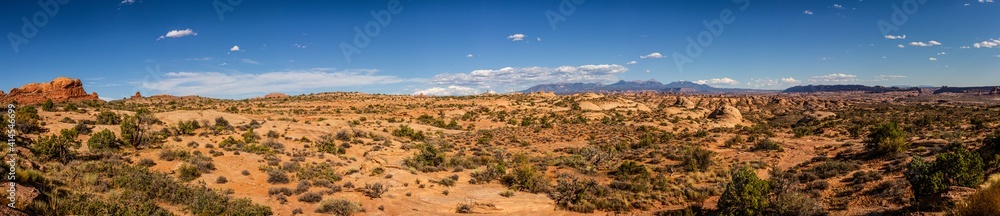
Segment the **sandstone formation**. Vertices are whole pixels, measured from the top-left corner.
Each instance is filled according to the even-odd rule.
[[[678,96],[676,101],[673,106],[677,106],[687,108],[693,108],[697,105],[696,104],[686,98]]]
[[[1,101],[16,101],[22,104],[32,104],[41,103],[50,99],[55,102],[74,101],[97,100],[99,98],[96,92],[87,94],[83,87],[83,83],[79,79],[75,79],[63,77],[59,77],[48,83],[34,83],[23,85],[22,87],[12,89],[9,94],[3,96]]]
[[[135,94],[135,95],[132,96],[131,99],[139,99],[143,98],[143,97],[140,92],[137,91]]]
[[[710,114],[709,118],[726,121],[738,122],[742,121],[742,116],[740,112],[737,108],[727,105],[722,105],[717,109]]]
[[[265,99],[274,99],[285,98],[289,96],[283,93],[271,93],[264,96]]]

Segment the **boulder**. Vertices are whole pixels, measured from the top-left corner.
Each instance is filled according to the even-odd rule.
[[[674,104],[672,105],[685,108],[693,108],[697,105],[694,103],[686,98],[678,96]]]
[[[83,83],[78,79],[63,77],[59,77],[48,83],[34,83],[23,85],[22,87],[12,89],[9,94],[3,96],[2,101],[17,101],[23,104],[32,104],[41,103],[50,99],[56,102],[95,100],[100,99],[96,93],[87,94],[83,87]]]
[[[711,113],[708,118],[719,120],[731,121],[740,122],[742,121],[742,115],[738,109],[729,105],[722,105]]]

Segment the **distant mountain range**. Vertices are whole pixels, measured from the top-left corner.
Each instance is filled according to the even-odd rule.
[[[900,87],[896,86],[892,87],[875,86],[855,85],[809,85],[805,86],[798,86],[790,87],[782,92],[789,93],[801,93],[824,92],[832,92],[855,91],[862,91],[872,93],[880,93],[900,91],[920,91],[920,88],[916,87]]]
[[[725,88],[717,88],[709,86],[705,84],[699,84],[687,81],[678,81],[664,84],[655,80],[641,81],[642,80],[630,81],[621,80],[615,83],[606,85],[601,83],[569,83],[543,84],[534,86],[522,91],[523,93],[542,92],[552,92],[556,94],[570,94],[588,92],[647,92],[651,91],[658,92],[716,92],[720,93],[733,92],[771,92],[766,90],[745,89]]]

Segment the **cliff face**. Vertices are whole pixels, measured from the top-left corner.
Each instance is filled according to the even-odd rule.
[[[16,101],[21,104],[31,104],[42,103],[49,99],[55,102],[95,100],[100,99],[96,93],[87,94],[83,87],[83,83],[78,79],[59,77],[48,83],[34,83],[23,85],[22,87],[13,89],[6,95],[0,94],[0,100],[7,102]]]

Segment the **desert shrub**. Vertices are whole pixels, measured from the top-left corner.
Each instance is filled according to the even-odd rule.
[[[483,184],[492,182],[492,181],[500,178],[506,174],[506,168],[501,164],[495,164],[493,165],[487,165],[484,169],[475,171],[471,173],[471,178],[470,183],[475,184]]]
[[[97,124],[106,125],[116,125],[120,123],[121,121],[121,117],[117,114],[113,112],[109,111],[103,111],[97,115]]]
[[[979,156],[962,146],[954,145],[949,147],[951,151],[944,153],[938,154],[935,161],[931,162],[927,162],[919,157],[914,157],[907,169],[905,176],[912,186],[913,193],[918,198],[925,197],[942,191],[951,186],[976,187],[984,181],[984,170],[983,163]]]
[[[732,138],[728,140],[724,143],[724,147],[730,148],[737,147],[741,145],[745,142],[745,140],[742,136],[738,135],[737,135]]]
[[[411,167],[424,171],[436,170],[438,169],[425,169],[428,168],[437,168],[445,164],[445,154],[432,144],[421,144],[416,147],[419,150],[412,156],[404,159],[404,164]]]
[[[731,180],[726,186],[724,191],[718,201],[718,207],[720,215],[762,215],[769,204],[767,197],[770,190],[768,182],[763,180],[759,179],[754,171],[748,167],[744,166],[735,170],[731,173]]]
[[[758,140],[751,149],[753,151],[779,151],[783,150],[779,143],[768,138],[764,138],[766,139]]]
[[[335,182],[341,180],[342,176],[335,171],[332,166],[324,163],[317,164],[313,164],[303,163],[298,168],[297,173],[297,177],[301,180],[310,180],[317,181],[324,180],[330,182]]]
[[[985,188],[980,190],[968,197],[962,202],[957,205],[953,212],[955,215],[962,216],[985,215],[994,215],[1000,212],[1000,180],[994,180]]]
[[[821,179],[825,179],[846,174],[852,171],[859,169],[861,167],[857,163],[838,160],[831,160],[833,161],[828,161],[813,167],[805,172],[813,173]]]
[[[411,140],[421,141],[427,138],[425,136],[423,132],[424,131],[416,131],[411,128],[407,125],[400,125],[400,128],[393,130],[392,134],[393,136],[402,137],[407,137],[413,139]]]
[[[244,143],[249,144],[253,143],[257,143],[259,139],[259,137],[253,130],[253,128],[248,128],[248,130],[242,134],[243,140]]]
[[[88,126],[87,125],[87,124],[81,121],[82,122],[78,122],[74,125],[73,130],[77,131],[80,134],[91,134],[92,130],[92,128]]]
[[[334,200],[333,199],[329,199],[323,201],[315,211],[317,213],[328,213],[340,216],[345,216],[352,215],[360,211],[360,205],[357,203],[342,199],[338,199]]]
[[[460,203],[456,209],[456,213],[467,214],[472,212],[474,206],[472,204],[466,203]]]
[[[277,151],[280,151],[284,149],[284,147],[283,143],[282,143],[277,140],[273,138],[269,138],[262,142],[261,141],[261,145]]]
[[[178,179],[185,182],[190,181],[196,179],[201,176],[201,172],[199,171],[198,167],[192,165],[186,164],[182,164],[178,169]]]
[[[299,196],[298,201],[303,202],[309,203],[313,203],[320,202],[322,199],[322,194],[315,192],[309,192],[303,194]]]
[[[349,141],[353,138],[353,134],[352,132],[345,129],[338,131],[335,136],[337,140],[348,141]]]
[[[437,181],[438,184],[447,187],[452,187],[456,184],[456,180],[451,178],[445,177],[447,178],[442,178],[442,179]]]
[[[33,152],[46,159],[51,159],[58,160],[64,164],[69,162],[74,156],[74,149],[80,148],[81,144],[74,139],[71,130],[63,129],[61,135],[49,135],[51,136],[40,135],[35,143],[31,145]]]
[[[113,132],[107,129],[105,129],[100,132],[93,134],[88,141],[87,144],[91,151],[100,150],[115,150],[120,148],[120,144],[117,138]]]
[[[157,164],[151,159],[147,158],[143,158],[137,164],[138,166],[149,167],[154,166]]]
[[[876,125],[870,128],[870,132],[865,142],[865,147],[868,151],[880,156],[889,155],[894,155],[904,153],[909,148],[909,144],[906,139],[906,135],[902,128],[895,122]]]
[[[228,182],[228,179],[227,178],[223,176],[219,176],[216,180],[216,183],[219,184],[224,184]]]
[[[592,179],[581,180],[575,177],[560,177],[555,187],[548,194],[549,198],[555,201],[557,207],[574,212],[587,213],[591,213],[598,208],[595,203],[600,202],[599,198],[607,196],[609,189],[601,186]]]
[[[852,176],[852,182],[856,184],[861,184],[874,181],[880,180],[882,179],[882,175],[880,172],[876,171],[857,171],[859,172],[855,172]]]
[[[55,111],[55,106],[54,102],[50,99],[47,99],[41,106],[42,110],[47,112],[51,112]]]
[[[515,192],[511,190],[506,190],[498,194],[504,197],[508,197],[507,198],[511,197],[515,195]]]
[[[242,172],[241,170],[241,174],[245,176],[249,176],[250,174],[251,173],[247,170],[243,170]]]
[[[995,172],[999,166],[1000,168],[1000,130],[996,130],[993,134],[986,137],[983,141],[983,146],[978,149],[981,159],[985,160],[987,167],[990,169],[986,171]]]
[[[295,192],[297,194],[303,193],[308,191],[311,187],[311,185],[308,180],[302,180],[304,181],[300,181],[296,187]]]
[[[279,194],[287,196],[289,196],[293,194],[293,191],[290,189],[286,187],[272,187],[268,189],[268,195],[275,195]]]
[[[179,120],[176,127],[177,129],[176,133],[182,135],[193,135],[195,134],[195,130],[199,129],[201,126],[196,120],[191,120],[187,121]]]
[[[195,153],[185,159],[186,162],[195,166],[203,173],[208,173],[216,169],[212,162],[212,158],[204,155],[197,151]]]
[[[817,200],[805,194],[797,192],[789,192],[778,195],[771,207],[771,212],[767,213],[770,215],[807,216],[822,216],[827,214]]]
[[[382,194],[388,191],[388,187],[382,184],[382,183],[377,182],[373,184],[367,184],[367,182],[365,186],[362,190],[363,194],[368,197],[373,199],[376,198],[381,198]]]
[[[702,147],[692,147],[687,149],[683,156],[681,164],[685,171],[699,171],[703,172],[708,171],[709,167],[713,164],[713,158],[715,153]]]
[[[346,149],[341,148],[336,144],[337,140],[334,135],[330,134],[324,134],[317,140],[313,143],[320,153],[321,152],[333,154],[342,154],[346,153]]]
[[[549,188],[549,183],[544,174],[537,170],[537,168],[530,164],[524,163],[512,170],[501,178],[501,182],[512,189],[517,190],[534,193],[540,193],[547,192]]]
[[[175,149],[162,149],[159,155],[159,159],[167,161],[182,160],[184,160],[190,157],[190,156],[189,152],[185,150]]]
[[[268,176],[267,181],[267,182],[273,184],[284,184],[289,183],[290,180],[288,176],[283,172],[279,170],[275,169],[271,169],[267,171]]]
[[[151,144],[158,140],[149,131],[152,124],[159,123],[159,120],[154,117],[152,113],[145,109],[138,109],[134,115],[126,115],[120,123],[121,135],[122,142],[126,145],[135,148],[140,148]]]

